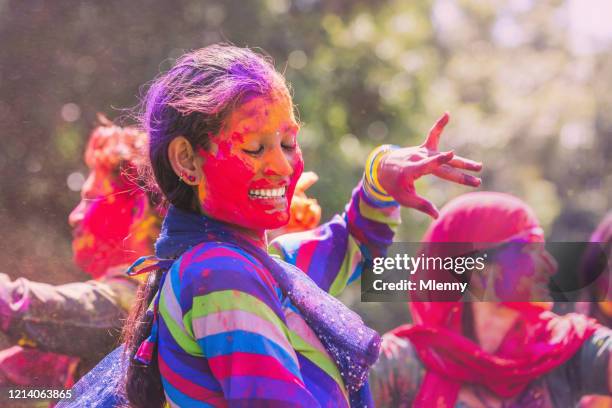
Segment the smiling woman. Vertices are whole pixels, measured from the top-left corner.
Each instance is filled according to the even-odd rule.
[[[284,80],[265,59],[249,50],[228,46],[213,46],[184,55],[176,66],[153,83],[145,101],[144,126],[150,134],[150,157],[155,178],[171,205],[156,246],[157,257],[176,260],[165,274],[157,275],[161,283],[149,285],[126,330],[127,350],[138,361],[130,363],[126,381],[127,396],[133,406],[160,406],[166,399],[171,405],[190,406],[207,403],[263,404],[267,406],[313,406],[328,404],[348,406],[351,393],[363,385],[354,381],[333,361],[340,359],[315,332],[327,324],[310,314],[298,312],[300,300],[291,296],[283,277],[288,265],[275,262],[264,251],[267,245],[265,231],[287,225],[292,197],[304,166],[296,138],[299,127],[294,117],[292,100]],[[327,264],[311,264],[326,273],[311,276],[320,291],[311,301],[325,303],[326,291],[341,290],[360,267],[364,259],[357,245],[348,246],[349,237],[331,230],[347,231],[345,218],[340,218],[320,227],[319,236],[334,236],[337,242],[325,249],[315,240],[310,241],[322,256],[328,253]],[[379,220],[389,223],[397,222],[397,203],[379,211]],[[362,349],[370,351],[370,365],[377,355],[376,337],[364,336]],[[390,241],[391,229],[382,222],[377,240]],[[152,324],[140,324],[149,305],[153,313]],[[291,253],[290,245],[276,246],[278,255]],[[367,230],[361,243],[374,252],[377,247],[368,245]],[[345,253],[349,254],[348,271],[341,267]],[[369,333],[358,319],[352,319],[362,333]],[[359,362],[362,357],[356,350],[350,357]],[[336,302],[345,311],[340,313],[350,317],[351,312]],[[349,207],[355,209],[359,202],[357,198]],[[327,329],[327,339],[337,334]]]
[[[187,54],[151,84],[143,103],[142,126],[149,134],[149,157],[154,180],[170,205],[155,247],[155,257],[140,258],[130,269],[131,275],[151,271],[124,330],[127,365],[116,364],[118,352],[109,361],[111,374],[95,369],[76,390],[89,389],[88,394],[75,392],[79,397],[71,406],[105,406],[103,402],[117,397],[114,379],[126,368],[125,391],[131,407],[181,406],[372,406],[366,373],[377,358],[381,338],[335,297],[355,278],[373,257],[384,256],[393,239],[393,227],[399,223],[399,204],[438,216],[433,204],[416,194],[414,181],[430,173],[447,180],[471,186],[479,185],[480,180],[460,170],[480,171],[481,164],[438,150],[439,137],[449,117],[445,115],[435,124],[423,145],[413,147],[381,146],[373,151],[366,164],[364,180],[356,187],[344,213],[311,231],[280,237],[267,248],[266,231],[288,224],[292,199],[304,166],[297,139],[299,128],[286,82],[267,59],[247,49],[217,44]],[[108,395],[87,385],[93,382],[107,390]]]

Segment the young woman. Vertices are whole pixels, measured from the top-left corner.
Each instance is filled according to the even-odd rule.
[[[415,194],[413,180],[429,172],[468,185],[479,185],[479,180],[456,169],[480,170],[480,164],[437,151],[438,138],[449,117],[445,116],[434,128],[424,146],[394,150],[387,146],[377,149],[371,156],[363,185],[357,187],[345,213],[311,233],[298,235],[275,249],[285,260],[300,267],[311,279],[291,283],[291,266],[273,261],[266,253],[265,230],[281,227],[288,222],[291,199],[304,165],[297,139],[299,127],[286,83],[266,59],[246,49],[216,45],[189,53],[150,86],[145,102],[144,125],[150,136],[150,157],[155,179],[171,205],[156,246],[157,257],[175,260],[167,273],[161,275],[160,289],[150,284],[139,309],[141,315],[151,300],[153,326],[148,340],[142,341],[149,328],[140,323],[142,316],[132,319],[128,329],[127,348],[139,360],[152,362],[147,370],[132,361],[126,381],[127,396],[133,406],[159,406],[165,401],[174,406],[242,405],[255,406],[344,406],[369,400],[361,387],[367,367],[377,358],[376,338],[347,309],[324,293],[338,294],[361,269],[364,259],[384,252],[393,235],[390,225],[398,222],[398,202],[437,216],[434,205]]]
[[[381,357],[371,374],[374,399],[380,407],[574,407],[583,394],[610,394],[612,387],[612,332],[581,315],[558,316],[549,311],[552,306],[550,302],[531,302],[531,300],[545,300],[543,289],[557,266],[543,247],[544,236],[533,211],[518,198],[500,193],[478,192],[463,195],[448,203],[423,237],[424,253],[441,257],[443,248],[450,252],[467,243],[473,243],[480,250],[494,250],[494,256],[487,260],[485,271],[472,274],[472,281],[490,281],[492,293],[506,302],[411,302],[410,307],[415,324],[401,326],[384,336]],[[447,246],[439,243],[460,243]]]
[[[272,251],[287,262],[272,259],[266,252],[266,230],[282,227],[288,221],[291,200],[303,166],[292,102],[285,81],[265,58],[246,49],[217,45],[185,54],[172,69],[153,82],[146,96],[143,124],[149,135],[151,165],[156,181],[170,204],[156,247],[157,259],[146,259],[133,266],[132,272],[161,269],[152,275],[126,328],[126,347],[130,360],[125,387],[130,404],[137,407],[172,406],[344,406],[368,402],[367,387],[362,387],[368,367],[378,356],[377,336],[340,303],[327,294],[338,294],[359,272],[369,257],[384,253],[393,236],[392,226],[399,222],[399,203],[437,216],[435,206],[415,193],[414,180],[427,173],[467,185],[478,185],[480,180],[457,169],[480,170],[481,164],[437,150],[439,136],[448,119],[446,115],[435,125],[423,146],[400,149],[385,145],[375,150],[369,158],[364,181],[356,188],[344,214],[310,232],[291,234],[272,244]]]

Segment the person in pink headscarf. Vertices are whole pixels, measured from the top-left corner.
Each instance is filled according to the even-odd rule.
[[[161,217],[155,209],[155,195],[146,193],[137,182],[137,169],[145,152],[146,136],[135,127],[119,127],[100,114],[99,123],[90,135],[84,157],[90,172],[81,190],[81,200],[68,217],[68,221],[73,230],[73,260],[80,269],[90,276],[90,280],[59,285],[33,281],[20,277],[14,279],[0,272],[0,334],[13,346],[0,350],[0,386],[15,388],[20,387],[59,388],[70,387],[79,376],[91,368],[115,345],[128,310],[134,299],[139,281],[125,276],[124,271],[130,263],[150,250],[159,231]]]
[[[609,394],[612,389],[612,332],[580,314],[570,314],[562,317],[551,313],[552,302],[531,302],[532,299],[544,300],[545,283],[555,271],[556,265],[541,243],[545,242],[543,232],[532,210],[518,198],[506,194],[486,192],[477,192],[464,195],[453,200],[444,207],[423,238],[422,252],[427,256],[441,256],[443,248],[469,247],[473,249],[490,251],[493,255],[487,259],[484,271],[472,274],[471,284],[493,292],[498,299],[509,299],[513,302],[425,302],[412,300],[409,304],[414,323],[398,327],[385,335],[380,359],[373,369],[370,379],[375,402],[381,407],[573,407],[584,394]],[[439,245],[446,242],[461,243],[457,246]]]

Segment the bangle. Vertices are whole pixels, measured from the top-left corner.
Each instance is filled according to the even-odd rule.
[[[380,183],[378,176],[378,167],[381,160],[385,157],[387,153],[393,150],[399,149],[401,147],[394,145],[381,145],[372,151],[367,158],[364,175],[364,182],[363,184],[365,193],[373,200],[385,203],[391,203],[395,201],[392,196],[387,193]]]

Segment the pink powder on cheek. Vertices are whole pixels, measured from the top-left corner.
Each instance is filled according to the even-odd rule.
[[[294,156],[294,160],[292,164],[294,171],[291,177],[289,185],[287,191],[286,196],[288,200],[288,204],[287,215],[289,215],[289,209],[294,193],[297,183],[304,169],[304,163],[302,153],[298,145],[296,148]]]
[[[134,216],[133,211],[141,192],[128,192],[123,190],[112,193],[106,197],[99,198],[89,207],[76,231],[76,235],[73,241],[73,253],[75,261],[83,270],[96,278],[104,274],[108,268],[133,261],[132,252],[125,246],[125,239],[129,234],[130,228],[134,222]]]
[[[228,222],[239,224],[239,219],[244,212],[250,210],[248,187],[256,174],[255,170],[252,165],[242,158],[232,152],[232,142],[228,140],[218,144],[218,150],[214,155],[202,150],[199,152],[204,159],[202,167],[204,178],[198,189],[199,200],[203,210],[210,216]]]
[[[257,158],[250,159],[245,155],[235,151],[236,147],[229,141],[225,141],[218,144],[218,149],[215,155],[202,151],[198,153],[205,159],[202,168],[204,176],[203,182],[198,186],[198,195],[202,208],[207,215],[220,220],[255,230],[261,230],[280,227],[288,221],[290,202],[298,180],[303,170],[303,161],[299,149],[291,156],[291,164],[293,171],[287,186],[286,199],[284,203],[280,202],[272,203],[249,197],[249,189],[265,178],[274,181],[273,177],[268,178],[259,173],[256,166]]]
[[[244,133],[238,132],[233,132],[230,139],[232,141],[228,141],[224,143],[229,143],[229,147],[231,148],[231,144],[234,143],[243,143],[245,138]],[[246,128],[245,132],[248,132],[248,128]]]

